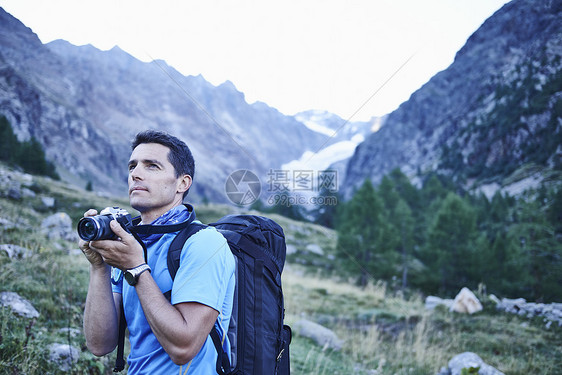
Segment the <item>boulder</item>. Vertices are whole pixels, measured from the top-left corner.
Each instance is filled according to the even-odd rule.
[[[314,254],[323,256],[324,255],[324,251],[323,250],[319,245],[315,244],[309,244],[306,246],[306,250],[309,252]]]
[[[33,253],[32,250],[17,245],[11,244],[1,244],[0,247],[0,253],[5,252],[8,256],[8,257],[12,259],[16,259],[17,258],[22,259],[30,257]]]
[[[39,317],[39,312],[35,309],[31,303],[17,294],[13,292],[2,292],[0,295],[0,305],[5,306],[11,308],[12,312],[20,316],[31,319]]]
[[[562,303],[554,303],[548,304],[527,302],[525,299],[521,298],[514,299],[502,298],[501,301],[497,301],[496,307],[498,310],[502,310],[508,313],[516,314],[522,317],[532,318],[537,317],[543,317],[544,319],[546,328],[550,328],[553,323],[557,323],[559,327],[562,326]]]
[[[502,372],[491,366],[485,363],[477,354],[470,352],[465,352],[455,356],[450,360],[448,364],[449,370],[451,375],[461,375],[462,368],[478,368],[478,375],[504,375]]]
[[[72,368],[73,364],[77,362],[79,358],[79,350],[76,348],[67,344],[54,343],[49,346],[49,358],[51,362],[55,362],[60,366],[60,370],[64,372],[69,372]]]
[[[9,188],[7,193],[7,197],[12,200],[18,201],[22,200],[23,197],[22,193],[21,186],[17,185],[14,185]]]
[[[76,231],[72,225],[72,221],[69,215],[63,212],[60,212],[49,216],[42,221],[41,228],[42,232],[46,234],[50,240],[54,240],[61,239],[69,241],[78,241],[78,237]]]
[[[42,197],[41,200],[44,207],[49,208],[53,208],[55,205],[55,198],[51,197]]]
[[[476,296],[468,288],[464,287],[457,295],[454,300],[449,310],[461,313],[467,313],[472,314],[479,311],[483,309],[482,305]]]
[[[0,228],[7,229],[12,229],[16,227],[16,224],[10,220],[0,217]]]
[[[58,330],[60,333],[67,335],[71,337],[77,337],[82,334],[82,331],[80,329],[74,328],[65,327]]]
[[[319,345],[325,348],[330,348],[336,350],[341,350],[344,342],[343,340],[339,339],[335,333],[329,329],[321,325],[311,321],[304,319],[297,322],[293,327],[298,334],[304,337],[310,338],[314,341]]]
[[[297,253],[297,249],[294,245],[290,244],[287,244],[286,247],[286,254],[289,255]]]
[[[444,305],[448,309],[452,307],[453,301],[452,299],[443,299],[439,297],[433,296],[427,296],[425,300],[425,308],[429,310],[433,310],[436,307],[440,305]]]

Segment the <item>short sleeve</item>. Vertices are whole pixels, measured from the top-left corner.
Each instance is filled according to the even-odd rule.
[[[171,300],[173,304],[188,302],[198,302],[221,312],[227,289],[235,267],[234,258],[225,239],[215,228],[209,227],[194,234],[185,244],[180,259],[180,265],[173,284]]]
[[[112,267],[111,274],[111,276],[112,292],[122,294],[123,290],[123,271],[117,268]]]

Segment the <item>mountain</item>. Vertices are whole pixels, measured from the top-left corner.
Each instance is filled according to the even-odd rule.
[[[301,171],[311,171],[318,174],[322,171],[327,170],[335,170],[339,176],[345,176],[345,168],[348,160],[353,154],[358,144],[364,141],[367,136],[377,131],[384,122],[385,117],[374,117],[368,121],[355,121],[345,120],[338,116],[327,111],[315,110],[311,110],[297,113],[294,117],[311,130],[319,133],[325,135],[325,140],[319,148],[306,150],[300,158],[284,164],[282,170],[292,171],[292,175],[297,175]],[[320,189],[313,189],[312,195],[317,195]],[[301,190],[297,195],[304,195]]]
[[[309,110],[298,113],[294,116],[297,120],[304,124],[311,130],[324,134],[334,142],[350,140],[354,138],[358,139],[364,138],[368,135],[378,130],[384,121],[385,117],[374,117],[367,121],[357,121],[345,120],[335,114],[321,110]]]
[[[426,175],[436,172],[447,175],[464,188],[480,190],[489,195],[500,189],[512,194],[554,179],[559,180],[562,167],[562,24],[562,1],[538,0],[514,0],[504,6],[486,21],[468,40],[447,69],[437,74],[388,117],[380,130],[370,135],[356,150],[348,165],[343,191],[347,198],[368,177],[376,184],[393,169],[399,168],[415,182],[420,183]]]
[[[327,111],[315,110],[310,110],[296,114],[295,118],[311,130],[324,135],[325,139],[319,148],[306,150],[299,159],[290,162],[285,164],[283,168],[296,169],[298,168],[319,171],[337,166],[338,171],[343,174],[345,163],[353,153],[358,144],[364,141],[367,136],[378,130],[386,117],[374,117],[368,121],[355,121],[345,120],[338,116]]]
[[[125,191],[130,141],[138,131],[150,128],[160,129],[175,134],[190,146],[196,161],[195,183],[192,191],[193,199],[208,199],[212,201],[226,201],[224,185],[228,175],[239,169],[250,169],[261,177],[268,171],[300,157],[304,151],[320,147],[325,141],[325,135],[311,130],[291,116],[287,116],[263,103],[248,104],[243,96],[230,81],[215,87],[199,76],[184,76],[163,61],[141,62],[117,47],[107,51],[101,51],[91,45],[75,46],[60,40],[43,45],[30,29],[0,8],[0,115],[6,116],[21,141],[34,137],[43,145],[48,159],[54,162],[60,175],[66,180],[82,186],[91,181],[95,190],[121,193]]]

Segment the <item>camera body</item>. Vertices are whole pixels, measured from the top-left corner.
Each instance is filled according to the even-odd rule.
[[[77,229],[79,237],[86,241],[105,240],[107,239],[112,240],[118,238],[111,229],[110,224],[111,220],[116,220],[126,231],[130,232],[130,229],[133,225],[131,215],[125,210],[118,207],[107,207],[101,211],[99,215],[82,218],[78,223]]]

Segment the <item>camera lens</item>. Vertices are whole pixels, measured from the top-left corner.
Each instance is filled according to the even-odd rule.
[[[90,220],[86,221],[85,221],[81,227],[81,231],[82,237],[92,238],[95,237],[96,231],[96,227],[94,222]]]
[[[83,240],[88,241],[95,240],[98,234],[99,230],[97,223],[94,219],[90,218],[84,218],[79,221],[78,226],[78,234]]]
[[[113,219],[111,217],[103,215],[98,215],[98,216],[83,218],[79,221],[77,230],[79,237],[86,241],[90,241],[107,239],[111,239],[115,237],[108,223]]]

